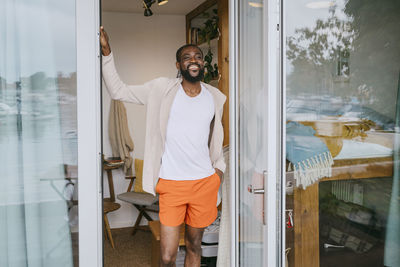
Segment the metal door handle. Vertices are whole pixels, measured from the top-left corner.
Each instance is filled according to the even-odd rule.
[[[254,189],[252,185],[248,185],[248,192],[255,194],[264,194],[265,192],[264,188],[260,188]]]

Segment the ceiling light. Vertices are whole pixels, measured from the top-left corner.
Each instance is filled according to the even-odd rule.
[[[156,0],[143,0],[142,2],[145,10],[144,11],[144,16],[149,17],[147,16],[152,16],[153,14],[152,10],[150,8],[152,4],[156,2]],[[169,2],[167,1],[169,0],[157,0],[159,6],[164,5]]]
[[[334,2],[332,1],[316,1],[314,2],[310,2],[306,4],[306,6],[307,8],[316,9],[330,8],[330,7],[334,6]]]
[[[154,2],[153,0],[145,0],[143,1],[142,1],[144,9],[145,8],[144,12],[144,16],[148,17],[149,16],[153,15],[153,13],[150,8],[151,6]]]
[[[148,8],[146,10],[145,8],[144,15],[144,16],[149,17],[147,16],[152,16],[153,14],[152,10]]]
[[[168,0],[158,0],[158,5],[160,6],[168,3]]]
[[[249,2],[249,5],[256,8],[262,8],[263,7],[263,3],[257,2]]]

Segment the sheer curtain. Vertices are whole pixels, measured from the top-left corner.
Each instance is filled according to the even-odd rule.
[[[52,1],[40,0],[1,0],[0,6],[0,158],[0,266],[72,266],[72,250],[67,205],[65,195],[64,163],[73,162],[77,155],[74,149],[66,151],[62,144],[66,139],[62,130],[62,116],[59,105],[64,101],[75,101],[73,97],[69,100],[62,95],[64,91],[73,90],[74,86],[60,88],[60,78],[73,77],[66,74],[75,72],[75,41],[74,37],[75,2],[63,0]]]

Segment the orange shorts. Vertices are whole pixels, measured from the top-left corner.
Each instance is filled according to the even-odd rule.
[[[218,191],[220,183],[220,177],[215,173],[212,175],[203,179],[193,180],[187,180],[181,181],[161,179],[160,178],[156,187],[156,191],[159,195],[159,205],[160,209],[159,213],[159,217],[162,224],[168,226],[178,226],[184,222],[192,227],[201,228],[206,227],[212,223],[217,217],[217,201]]]

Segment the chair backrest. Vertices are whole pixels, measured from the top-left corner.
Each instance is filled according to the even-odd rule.
[[[144,192],[142,185],[143,165],[143,164],[143,160],[135,158],[134,162],[135,170],[135,176],[126,176],[125,179],[129,179],[131,180],[126,191],[129,192],[132,190],[133,185],[134,183],[134,187],[133,191],[136,192],[146,193]]]
[[[142,183],[143,169],[143,160],[135,158],[134,162],[135,168],[136,179],[134,187],[134,192],[139,192],[143,193],[145,192],[143,189]]]

